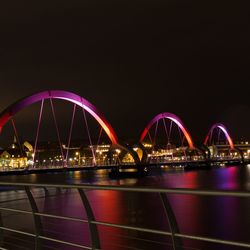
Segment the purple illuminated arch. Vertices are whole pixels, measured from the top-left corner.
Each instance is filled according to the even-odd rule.
[[[118,140],[116,134],[111,126],[100,112],[96,108],[96,107],[82,97],[71,92],[64,91],[60,90],[51,90],[49,91],[45,91],[37,93],[22,99],[19,101],[11,105],[0,114],[0,131],[7,122],[17,113],[26,107],[32,104],[45,99],[60,99],[68,101],[77,105],[80,107],[84,108],[87,112],[91,114],[105,131],[111,141],[114,145],[118,144]]]
[[[190,134],[179,117],[171,113],[160,113],[151,120],[146,127],[142,133],[140,138],[140,142],[142,143],[149,130],[155,122],[156,122],[162,119],[166,118],[172,121],[180,128],[184,135],[189,145],[190,150],[191,149],[194,149],[194,145],[191,137]]]
[[[226,128],[222,123],[217,123],[213,125],[210,129],[205,139],[204,144],[205,145],[207,145],[209,138],[210,134],[212,134],[212,133],[215,128],[219,128],[224,134],[229,144],[231,149],[234,149],[234,145],[233,141]]]

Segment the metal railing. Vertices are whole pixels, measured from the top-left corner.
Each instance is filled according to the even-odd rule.
[[[22,183],[0,182],[0,189],[4,187],[14,187],[18,190],[24,190],[28,199],[31,209],[31,211],[15,208],[11,208],[4,206],[0,203],[0,244],[1,242],[0,249],[9,249],[3,247],[4,237],[4,232],[10,232],[34,238],[35,242],[35,249],[43,249],[42,240],[58,243],[71,247],[75,247],[79,249],[102,249],[102,243],[99,236],[100,232],[97,226],[106,226],[106,227],[123,229],[155,234],[163,236],[171,237],[172,241],[172,246],[174,250],[182,250],[185,248],[182,244],[182,239],[194,240],[239,247],[250,248],[250,243],[226,240],[217,238],[206,237],[195,235],[184,234],[179,231],[177,222],[170,203],[169,202],[167,196],[169,194],[173,194],[207,196],[242,197],[250,197],[250,192],[217,191],[171,188],[132,187],[122,186],[94,185],[79,185],[75,184],[71,185],[65,184],[40,184]],[[125,192],[150,193],[158,194],[162,203],[169,226],[170,230],[168,231],[121,224],[96,220],[90,203],[85,192],[91,190],[107,190]],[[35,195],[31,193],[37,188],[73,189],[78,191],[82,203],[86,211],[87,219],[76,218],[68,216],[64,216],[41,212],[39,212],[34,196]],[[49,218],[58,219],[66,221],[80,222],[88,225],[90,234],[91,242],[91,246],[71,242],[66,240],[62,240],[57,238],[44,235],[43,228],[42,218]],[[3,211],[27,215],[31,215],[33,218],[35,229],[35,233],[26,232],[22,230],[13,229],[4,225],[1,214]]]

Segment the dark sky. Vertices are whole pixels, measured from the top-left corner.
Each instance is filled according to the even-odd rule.
[[[100,110],[121,136],[137,136],[149,120],[159,112],[171,112],[180,116],[196,140],[204,136],[211,124],[218,121],[224,122],[235,137],[250,137],[250,93],[249,89],[250,49],[250,8],[246,1],[189,1],[157,0],[147,1],[127,0],[111,1],[79,0],[63,1],[18,1],[2,1],[0,8],[0,106],[2,110],[14,101],[34,92],[46,89],[62,89],[74,92],[86,98]]]

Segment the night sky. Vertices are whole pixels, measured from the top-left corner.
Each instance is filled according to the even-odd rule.
[[[121,137],[137,137],[152,117],[161,112],[171,112],[180,116],[196,141],[204,137],[209,127],[215,122],[224,122],[235,138],[250,137],[250,93],[249,89],[250,77],[249,71],[250,67],[250,8],[246,1],[161,1],[157,0],[147,1],[128,0],[110,1],[81,0],[77,1],[19,1],[2,1],[0,8],[0,105],[1,111],[15,101],[34,92],[49,89],[60,89],[75,92],[93,103],[104,115]]]

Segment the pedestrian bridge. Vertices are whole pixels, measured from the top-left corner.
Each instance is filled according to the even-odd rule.
[[[102,113],[91,103],[83,97],[71,92],[60,90],[49,90],[33,94],[10,105],[0,113],[0,123],[1,137],[16,138],[9,146],[0,152],[0,170],[5,171],[16,169],[36,169],[60,167],[65,168],[75,166],[102,166],[135,164],[136,166],[156,163],[171,164],[186,162],[218,162],[222,161],[229,162],[247,162],[250,158],[250,147],[235,146],[233,139],[225,125],[221,123],[214,123],[209,130],[202,145],[196,145],[188,129],[179,116],[168,112],[161,113],[152,118],[142,132],[137,141],[128,143],[120,140],[118,135]],[[52,143],[45,145],[41,138],[41,131],[51,132],[44,124],[51,118],[52,123],[49,127],[54,127],[54,131],[50,136],[56,139]],[[34,124],[33,131],[30,120],[26,127],[30,128],[28,132],[23,128],[25,119],[21,117],[34,117]],[[81,142],[75,145],[72,138],[77,137]],[[36,108],[37,113],[33,112],[25,113],[30,108]],[[28,143],[25,138],[30,138],[31,134],[35,136]],[[62,132],[61,127],[65,127],[67,122],[68,128]],[[63,115],[61,109],[66,110]],[[58,113],[62,115],[60,120]],[[130,122],[128,117],[126,122]]]

